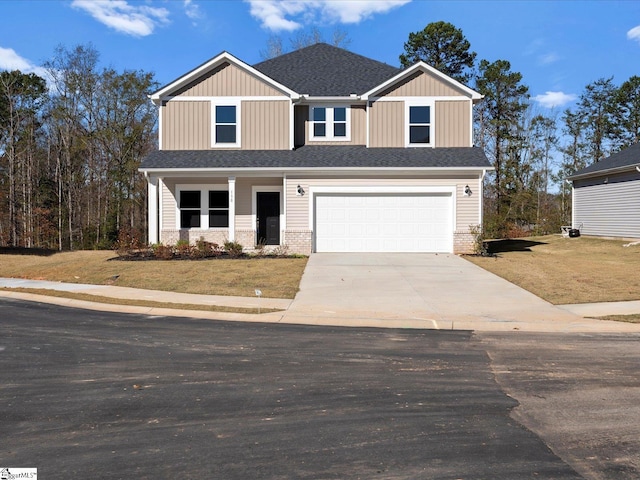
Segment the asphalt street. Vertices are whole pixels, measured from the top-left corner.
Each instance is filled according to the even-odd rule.
[[[0,298],[0,429],[1,433],[0,466],[21,468],[36,467],[42,479],[87,478],[338,479],[459,479],[582,478],[538,436],[510,415],[519,403],[502,390],[487,352],[492,338],[480,339],[470,332],[342,328],[222,322],[97,312]]]

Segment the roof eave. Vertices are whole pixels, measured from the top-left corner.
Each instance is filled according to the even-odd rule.
[[[421,69],[433,74],[443,80],[464,92],[476,103],[481,100],[484,96],[438,70],[422,61],[420,61],[400,72],[396,75],[360,96],[365,100],[386,89],[392,85],[411,75],[416,71]]]
[[[137,170],[147,175],[162,176],[176,176],[207,173],[220,175],[221,174],[252,174],[294,173],[325,174],[361,174],[365,173],[384,174],[405,172],[446,173],[454,172],[461,173],[479,174],[494,170],[492,166],[461,166],[459,167],[244,167],[232,168],[226,167],[222,168],[214,167],[188,168],[147,168],[141,167]]]
[[[605,169],[588,172],[581,174],[575,174],[567,177],[566,179],[571,181],[584,179],[589,178],[597,177],[610,174],[621,173],[628,171],[637,170],[640,172],[640,163],[635,164],[627,165],[624,166]]]
[[[298,93],[272,79],[266,75],[224,50],[223,52],[204,63],[155,92],[149,96],[154,103],[158,105],[162,102],[163,98],[168,96],[174,91],[187,85],[199,77],[223,63],[228,62],[237,66],[245,70],[252,75],[257,77],[269,84],[275,88],[284,92],[292,98],[298,98]]]

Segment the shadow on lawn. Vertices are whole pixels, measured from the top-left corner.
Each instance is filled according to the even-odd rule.
[[[0,254],[20,255],[39,256],[49,256],[53,255],[58,252],[57,250],[38,248],[12,247],[0,247]]]
[[[505,239],[499,240],[486,241],[489,255],[494,255],[499,253],[520,251],[523,252],[530,252],[532,246],[543,245],[547,243],[543,242],[538,242],[529,240],[513,239]]]

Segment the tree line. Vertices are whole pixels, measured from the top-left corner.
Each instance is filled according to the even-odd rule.
[[[159,87],[151,72],[99,68],[99,53],[90,45],[81,45],[69,50],[61,45],[44,65],[47,79],[32,73],[0,70],[0,245],[64,249],[110,248],[118,238],[129,235],[139,239],[146,238],[147,221],[146,182],[138,170],[140,160],[156,146],[157,111],[147,96]],[[474,110],[474,143],[484,150],[495,169],[485,179],[484,233],[486,237],[500,238],[528,233],[541,234],[556,232],[570,220],[571,187],[563,180],[572,173],[640,140],[640,77],[634,76],[618,85],[612,78],[601,78],[586,85],[574,107],[559,114],[536,108],[521,74],[512,70],[509,60],[479,60],[461,30],[446,22],[433,22],[420,32],[410,33],[399,60],[403,68],[422,60],[485,96]],[[294,49],[324,40],[316,29],[290,40]],[[271,39],[263,59],[283,52],[282,41]],[[344,46],[350,42],[344,31],[335,31],[333,44]]]
[[[560,226],[570,222],[571,188],[564,180],[578,170],[599,161],[613,153],[640,141],[640,76],[633,76],[619,85],[614,84],[613,77],[598,79],[586,85],[574,107],[563,111],[560,115],[537,109],[530,97],[529,88],[523,81],[522,73],[512,71],[510,62],[502,59],[491,61],[483,59],[476,63],[476,54],[461,30],[449,23],[440,21],[428,24],[424,30],[410,34],[400,58],[401,64],[406,67],[420,60],[478,91],[484,98],[474,110],[474,144],[483,149],[496,170],[488,175],[485,184],[485,204],[484,227],[485,235],[494,238],[517,236],[525,233],[546,234],[560,231]]]
[[[123,232],[133,232],[140,238],[146,238],[146,182],[138,171],[141,158],[154,148],[156,143],[156,110],[146,96],[158,87],[152,73],[137,71],[118,72],[111,68],[98,68],[99,54],[90,44],[68,49],[61,46],[55,49],[53,57],[44,64],[47,79],[32,73],[13,71],[0,71],[0,246],[39,247],[63,250],[70,249],[110,248]]]

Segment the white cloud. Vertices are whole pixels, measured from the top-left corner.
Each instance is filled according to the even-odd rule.
[[[49,75],[45,69],[32,63],[31,61],[22,57],[13,49],[0,47],[0,70],[6,70],[10,71],[15,70],[19,70],[23,73],[34,73],[48,80]]]
[[[73,0],[72,7],[86,11],[95,19],[107,26],[119,32],[134,36],[146,36],[152,34],[155,27],[161,24],[168,23],[168,19],[169,11],[164,8],[156,8],[143,5],[132,6],[125,0]]]
[[[549,65],[558,61],[560,58],[558,54],[554,52],[549,52],[551,53],[544,54],[539,56],[538,59],[540,65]]]
[[[555,92],[551,91],[547,91],[545,94],[541,94],[533,97],[533,101],[534,100],[543,106],[547,108],[560,107],[565,105],[575,100],[578,97],[574,94],[569,94],[559,91]]]
[[[631,40],[635,40],[639,42],[640,42],[640,25],[639,25],[627,31],[627,38]]]
[[[410,2],[412,0],[347,0],[338,2],[334,0],[246,0],[251,6],[250,13],[261,22],[263,27],[273,31],[292,31],[302,27],[304,23],[309,23],[315,20],[320,22],[339,23],[347,24],[352,23],[358,23],[378,13],[384,13]]]
[[[196,20],[200,19],[204,17],[204,15],[201,10],[199,5],[192,2],[192,0],[184,0],[184,7],[185,13],[189,19],[191,19],[195,25]]]

